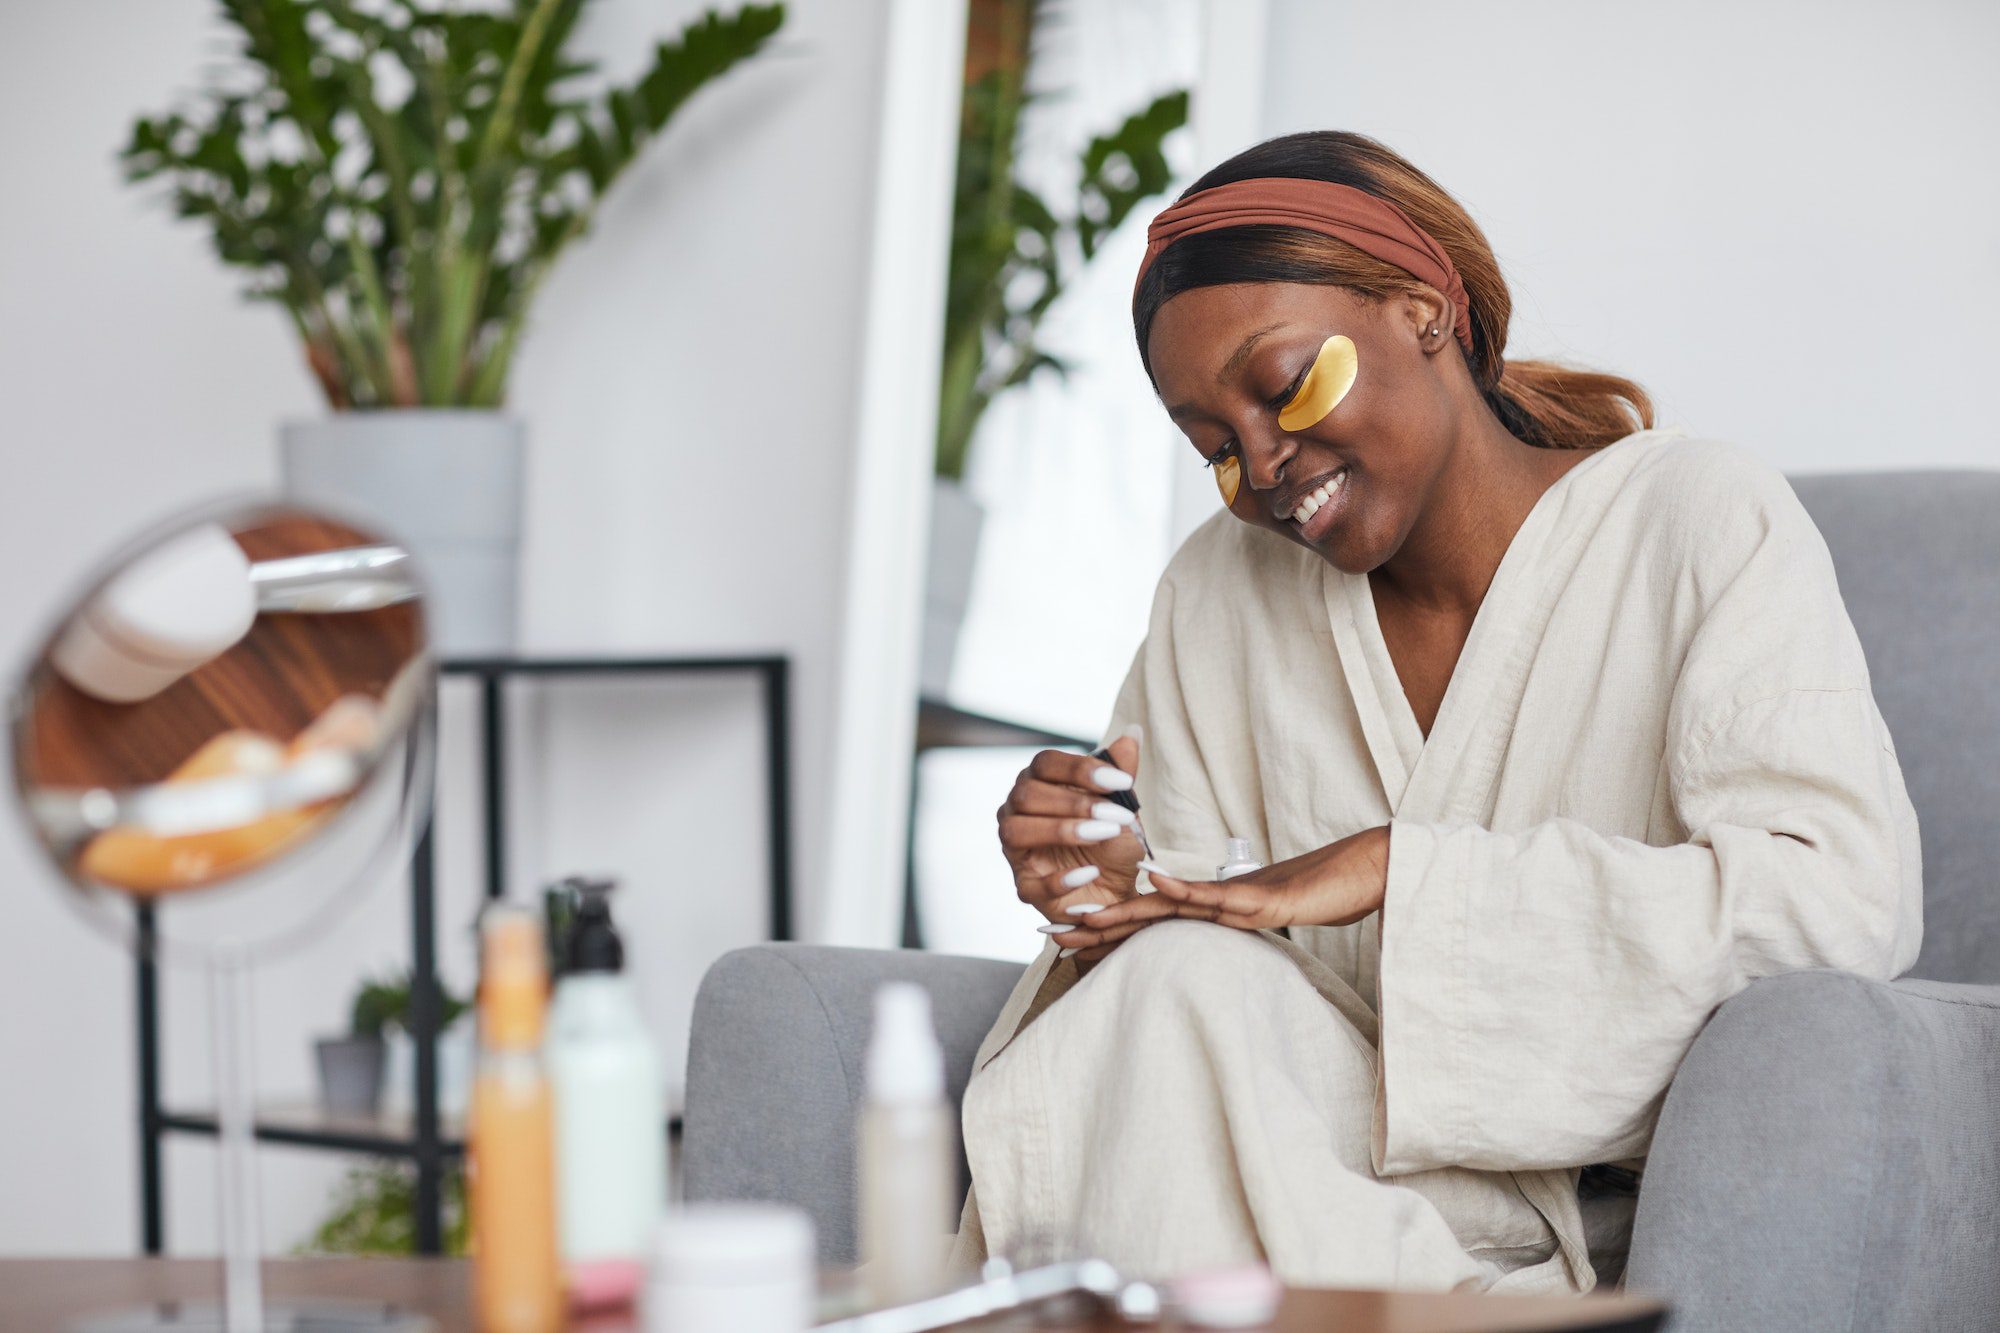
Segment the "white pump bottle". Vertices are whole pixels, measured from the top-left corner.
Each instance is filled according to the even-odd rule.
[[[623,968],[623,948],[608,911],[610,881],[570,880],[579,900],[549,1018],[548,1061],[554,1095],[560,1245],[572,1303],[586,1307],[614,1307],[628,1303],[637,1292],[667,1194],[666,1123],[661,1059],[641,1016],[636,990]]]
[[[913,982],[883,984],[876,992],[873,1029],[866,1057],[866,1095],[859,1122],[858,1165],[858,1213],[864,1294],[870,1308],[910,1302],[936,1293],[943,1286],[945,1247],[956,1225],[957,1176],[953,1116],[945,1097],[943,1053],[934,1034],[929,993]]]

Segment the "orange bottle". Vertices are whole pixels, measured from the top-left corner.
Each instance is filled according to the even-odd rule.
[[[497,905],[488,909],[483,920],[479,1013],[480,1044],[470,1108],[468,1193],[474,1257],[474,1298],[478,1328],[484,1333],[556,1333],[562,1326],[563,1308],[557,1240],[551,1090],[542,1055],[548,988],[546,949],[539,920],[522,909]]]

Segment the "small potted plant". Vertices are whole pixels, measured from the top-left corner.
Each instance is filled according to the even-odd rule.
[[[375,1115],[381,1111],[386,1085],[398,1084],[398,1106],[389,1109],[404,1109],[413,1058],[409,1034],[412,1028],[410,975],[406,972],[385,979],[364,981],[352,1003],[349,1035],[316,1041],[322,1108],[330,1114]],[[459,1043],[456,1025],[469,1010],[470,1003],[439,986],[438,1011],[440,1101],[453,1103],[446,1110],[456,1111],[468,1053],[455,1050]]]
[[[344,1036],[323,1038],[315,1042],[321,1108],[330,1115],[373,1116],[379,1107],[387,1050],[385,1030],[407,1002],[407,987],[399,995],[397,987],[384,982],[365,982],[351,1005],[348,1033]]]
[[[205,224],[222,261],[246,273],[245,295],[283,306],[332,415],[283,426],[280,458],[288,490],[372,517],[419,555],[431,587],[437,643],[445,656],[500,655],[513,649],[525,442],[521,423],[504,411],[509,374],[532,302],[560,254],[588,229],[607,190],[696,91],[761,50],[784,22],[779,3],[704,14],[657,49],[635,82],[589,89],[596,66],[565,50],[590,0],[513,0],[459,5],[423,0],[219,0],[221,14],[240,39],[234,62],[214,67],[199,103],[136,121],[121,158],[130,181],[163,181],[176,215]]]

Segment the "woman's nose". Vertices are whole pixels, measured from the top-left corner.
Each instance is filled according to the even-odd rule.
[[[1244,464],[1251,486],[1259,490],[1271,490],[1280,484],[1285,470],[1299,448],[1297,439],[1289,433],[1272,429],[1267,425],[1258,430],[1239,433]]]

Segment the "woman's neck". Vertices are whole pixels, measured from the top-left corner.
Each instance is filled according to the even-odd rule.
[[[1457,612],[1469,619],[1477,610],[1511,542],[1544,491],[1589,453],[1585,451],[1547,449],[1529,445],[1510,434],[1491,413],[1475,414],[1465,435],[1449,450],[1430,497],[1397,553],[1370,575],[1379,595],[1385,592],[1405,603],[1438,612]]]

